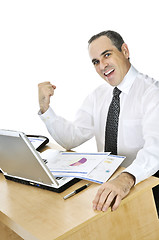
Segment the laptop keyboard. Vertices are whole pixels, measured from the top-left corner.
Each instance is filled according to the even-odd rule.
[[[55,176],[56,180],[64,179],[64,177],[56,177]]]
[[[64,177],[56,177],[55,176],[56,180],[65,179]],[[46,159],[41,159],[43,160],[46,165],[48,162]]]
[[[41,159],[43,160],[46,165],[48,162],[46,159]]]

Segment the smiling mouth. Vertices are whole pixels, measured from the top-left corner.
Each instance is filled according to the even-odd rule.
[[[115,70],[116,69],[111,69],[107,71],[105,73],[104,71],[104,76],[109,77]]]

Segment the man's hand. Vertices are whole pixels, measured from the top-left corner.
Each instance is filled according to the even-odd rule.
[[[129,173],[123,172],[116,178],[110,181],[103,184],[102,184],[97,193],[94,200],[93,201],[93,208],[94,210],[103,211],[107,211],[110,205],[111,207],[112,212],[113,211],[117,209],[120,204],[121,200],[130,192],[130,190],[135,183],[135,177]]]
[[[42,113],[46,112],[49,107],[50,101],[50,97],[54,95],[54,91],[56,88],[56,86],[51,84],[50,82],[45,82],[38,84],[39,94],[39,104],[41,113]]]

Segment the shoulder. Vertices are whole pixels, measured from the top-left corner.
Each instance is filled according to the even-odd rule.
[[[145,87],[150,88],[148,87],[159,89],[159,81],[154,79],[154,78],[151,77],[145,74],[139,72],[137,76],[137,80],[140,80],[141,84],[143,84]]]
[[[138,73],[133,84],[133,89],[137,92],[135,93],[139,92],[144,95],[147,93],[154,92],[154,91],[159,93],[159,81],[154,79],[154,78],[148,76],[148,75],[138,72]]]
[[[112,86],[110,86],[106,81],[105,83],[99,86],[95,89],[94,89],[90,95],[93,97],[97,97],[104,96],[111,92],[112,92]]]
[[[95,106],[100,104],[104,102],[107,98],[110,99],[111,97],[112,91],[112,87],[110,86],[106,83],[103,84],[99,86],[91,92],[90,93],[85,99],[82,105],[82,107],[86,108],[88,106]]]
[[[140,72],[137,76],[135,83],[136,93],[137,93],[141,96],[142,96],[143,101],[146,101],[147,104],[152,103],[154,101],[155,103],[159,103],[159,81],[154,79],[154,78],[148,76],[148,75],[141,73]]]

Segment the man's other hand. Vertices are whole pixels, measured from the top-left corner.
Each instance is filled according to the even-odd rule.
[[[130,189],[134,186],[135,182],[135,177],[132,175],[126,172],[123,172],[116,178],[112,180],[101,185],[93,201],[93,208],[94,210],[103,211],[107,211],[107,210],[110,206],[112,211],[116,210],[119,206],[122,199],[126,196],[127,196],[130,191]]]

